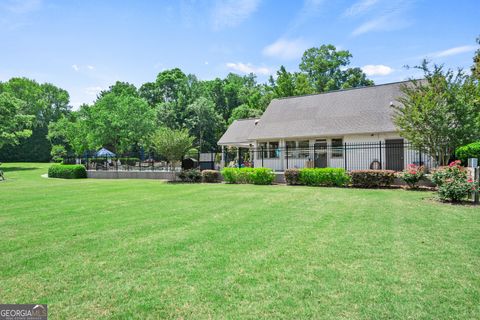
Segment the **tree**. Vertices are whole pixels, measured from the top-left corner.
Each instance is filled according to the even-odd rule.
[[[169,164],[173,165],[173,162],[177,161],[181,161],[188,152],[192,149],[194,140],[195,138],[189,135],[188,130],[185,129],[181,130],[173,130],[166,127],[162,127],[154,132],[150,137],[150,141],[152,149],[159,154],[166,158]]]
[[[34,116],[22,114],[24,102],[14,97],[7,93],[0,93],[0,148],[6,145],[13,145],[18,144],[20,139],[29,137],[32,133],[31,128]]]
[[[48,128],[48,137],[52,145],[52,153],[54,151],[53,146],[63,146],[67,154],[71,152],[78,156],[82,155],[84,152],[89,150],[89,130],[87,127],[86,115],[88,111],[88,105],[82,105],[79,111],[73,112],[67,116],[63,116],[55,122],[51,123]]]
[[[310,83],[318,93],[345,88],[349,88],[353,86],[365,86],[374,84],[371,80],[367,80],[366,77],[361,70],[357,68],[353,69],[342,69],[350,64],[350,59],[352,55],[348,50],[341,50],[337,51],[336,47],[332,45],[323,45],[318,48],[311,48],[305,51],[299,66],[301,71],[307,74]]]
[[[88,129],[89,147],[93,149],[103,146],[112,148],[116,152],[125,152],[129,150],[133,147],[142,145],[146,138],[153,132],[155,125],[155,110],[151,108],[145,100],[138,97],[122,94],[118,95],[114,92],[106,93],[96,101],[94,105],[84,108],[83,112],[85,117],[86,125]]]
[[[425,60],[419,68],[424,72],[425,80],[414,80],[402,87],[403,97],[398,99],[399,104],[393,106],[395,111],[394,122],[400,130],[400,134],[408,140],[416,147],[425,151],[442,165],[446,165],[456,148],[479,139],[480,135],[479,127],[480,101],[480,94],[479,85],[473,81],[460,70],[455,72],[451,70],[444,71],[442,66],[433,65],[433,70]]]
[[[253,108],[247,104],[243,104],[233,110],[232,114],[228,122],[230,124],[234,122],[235,120],[251,118],[256,118],[261,116],[263,112],[261,110]]]
[[[200,97],[187,107],[187,111],[188,115],[186,121],[186,126],[190,129],[190,133],[197,137],[197,140],[200,150],[212,150],[214,147],[221,133],[225,128],[225,122],[221,115],[218,114],[215,110],[214,103],[207,99],[208,98]]]
[[[7,146],[1,150],[8,161],[48,161],[50,157],[51,144],[47,138],[48,128],[49,123],[56,121],[61,116],[70,112],[69,100],[69,96],[68,92],[49,83],[40,84],[33,80],[25,78],[12,78],[0,86],[0,93],[5,92],[18,99],[24,101],[21,112],[24,114],[32,115],[35,119],[33,122],[32,133],[29,137],[23,140],[22,143],[14,146]]]
[[[474,64],[472,67],[472,76],[478,80],[480,80],[480,49],[477,49],[475,53],[475,55],[473,59],[474,63]],[[480,45],[480,35],[476,40],[477,44]]]

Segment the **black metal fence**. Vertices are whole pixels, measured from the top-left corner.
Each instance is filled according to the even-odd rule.
[[[123,171],[179,171],[182,169],[188,169],[197,168],[202,170],[209,169],[218,169],[220,156],[219,152],[209,152],[205,153],[195,152],[188,155],[181,161],[172,163],[168,163],[165,158],[160,155],[153,153],[147,153],[140,151],[121,154],[113,157],[97,156],[92,152],[83,154],[82,156],[71,156],[63,158],[63,163],[70,164],[83,164],[88,170]],[[217,164],[214,162],[217,158]]]
[[[342,168],[349,170],[382,169],[401,171],[410,164],[422,165],[429,169],[436,166],[435,161],[421,150],[414,148],[410,143],[398,141],[394,142],[377,141],[379,142],[351,143],[344,143],[340,145],[334,145],[323,143],[318,143],[311,147],[299,148],[280,147],[276,145],[257,148],[243,148],[236,150],[229,150],[224,153],[225,165],[237,167],[267,167],[277,171],[281,171],[291,168],[320,168],[327,167]]]

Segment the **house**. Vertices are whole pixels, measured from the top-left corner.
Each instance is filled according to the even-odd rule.
[[[268,167],[281,172],[287,168],[320,167],[340,167],[349,170],[379,168],[390,169],[400,171],[410,163],[419,163],[431,166],[431,160],[420,152],[412,149],[409,144],[400,135],[392,120],[393,112],[392,104],[402,95],[401,86],[409,82],[398,82],[386,84],[333,91],[325,93],[277,99],[272,100],[261,118],[234,121],[217,143],[222,146],[224,165],[229,165],[232,159],[231,152],[225,152],[235,148],[236,152],[233,163],[241,165],[246,159],[256,167]]]

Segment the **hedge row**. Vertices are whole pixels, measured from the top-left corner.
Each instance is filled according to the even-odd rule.
[[[347,173],[344,169],[336,168],[304,168],[302,169],[287,169],[285,172],[285,179],[288,185],[328,186],[335,186],[337,187],[346,186],[350,184],[355,187],[366,188],[389,187],[394,181],[396,172],[388,170],[358,170]]]
[[[70,165],[56,164],[51,166],[48,170],[48,177],[52,178],[75,179],[83,178],[87,178],[87,173],[85,167],[82,165]]]
[[[213,170],[205,170],[200,172],[198,169],[191,169],[189,170],[184,170],[180,172],[179,177],[182,182],[191,183],[198,183],[202,182],[207,183],[215,183],[220,182],[220,175],[219,171]]]
[[[221,173],[226,183],[235,184],[243,184],[247,183],[259,185],[271,185],[275,179],[275,175],[272,169],[266,168],[224,168]]]

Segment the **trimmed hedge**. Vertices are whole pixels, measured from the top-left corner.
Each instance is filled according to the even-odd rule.
[[[387,187],[392,185],[394,181],[395,177],[395,171],[391,170],[355,170],[350,172],[351,182],[354,187],[365,188],[372,188]]]
[[[179,173],[179,177],[182,182],[193,183],[200,183],[202,180],[202,176],[201,172],[197,169],[190,169],[188,170],[184,170]]]
[[[48,170],[48,177],[53,178],[74,179],[87,178],[87,173],[85,167],[82,165],[71,165],[55,164],[57,165],[52,165]]]
[[[305,168],[300,170],[299,175],[299,179],[300,183],[309,186],[332,186],[341,187],[347,185],[350,179],[348,175],[344,169],[340,168]]]
[[[298,169],[288,169],[284,171],[285,179],[285,180],[288,185],[301,185],[300,178],[300,170]]]
[[[203,170],[202,173],[202,178],[203,182],[208,183],[215,183],[219,182],[220,178],[220,174],[219,171],[215,170]]]
[[[471,143],[467,145],[457,148],[455,152],[456,157],[461,160],[463,165],[467,166],[468,162],[468,158],[476,158],[480,160],[480,141],[472,143]]]
[[[271,168],[256,168],[249,174],[249,179],[253,184],[258,185],[271,185],[275,179],[275,175]]]
[[[275,174],[273,173],[272,169],[266,168],[254,168],[247,167],[243,168],[224,168],[221,173],[226,183],[233,184],[244,184],[249,183],[253,184],[266,185],[272,184],[275,178]]]

